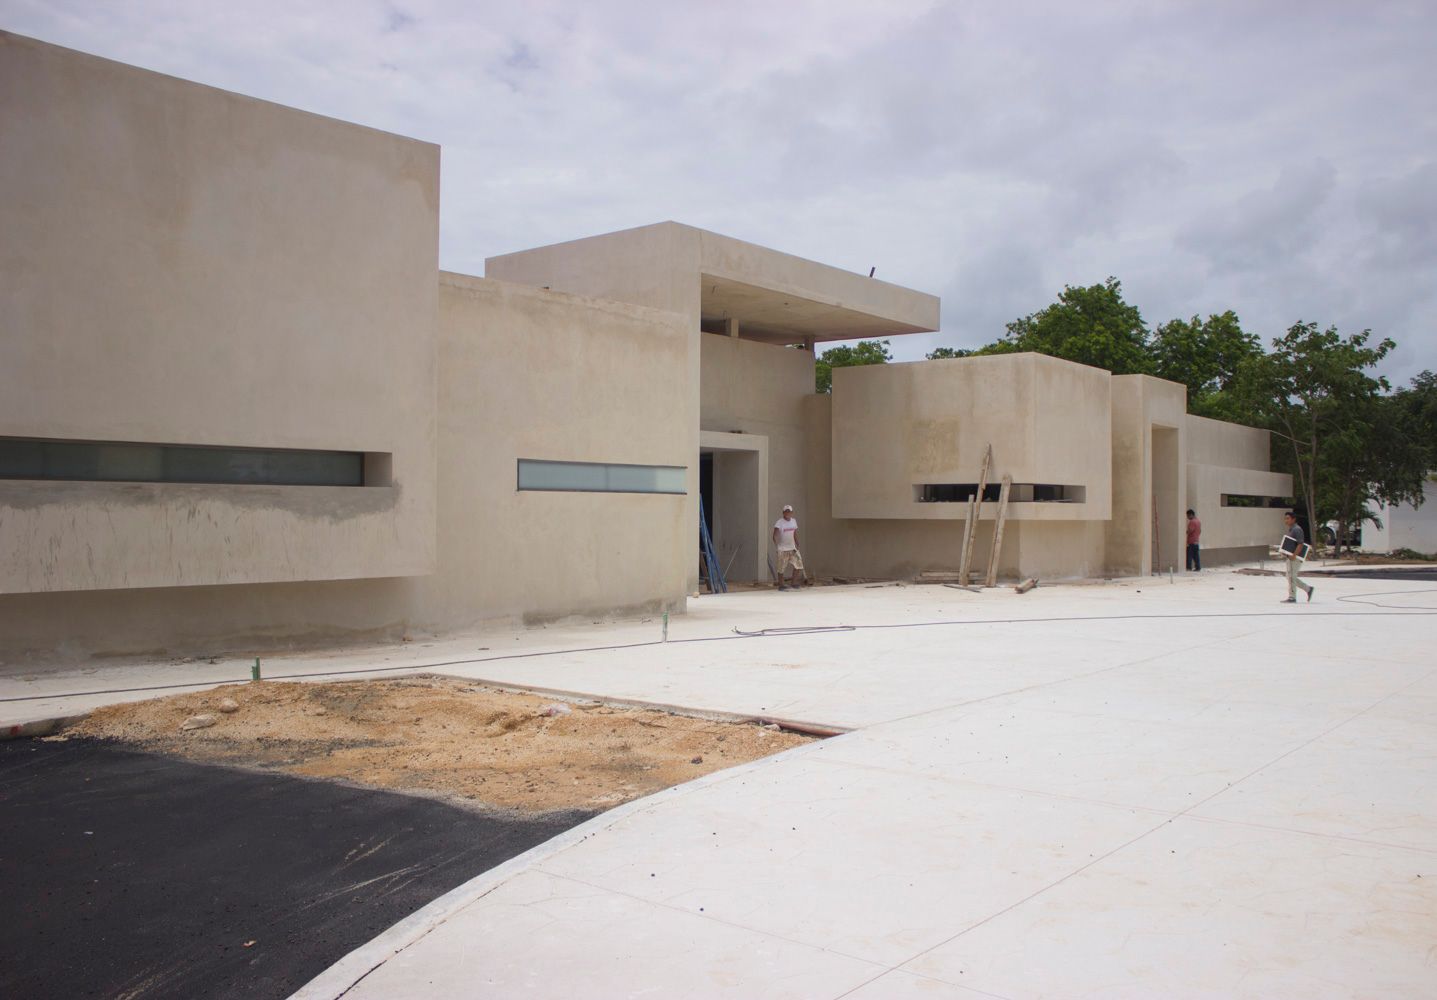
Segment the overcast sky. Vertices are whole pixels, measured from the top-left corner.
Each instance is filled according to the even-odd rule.
[[[1001,336],[1005,322],[1050,304],[1064,284],[1094,284],[1113,274],[1149,323],[1231,309],[1266,342],[1300,319],[1395,338],[1400,348],[1385,371],[1399,381],[1437,364],[1437,2],[1147,2],[951,3],[854,0],[685,2],[417,0],[413,1],[0,0],[0,28],[163,72],[443,145],[441,267],[478,275],[491,255],[670,218],[941,295],[943,332],[894,340],[895,356],[912,360],[936,345],[976,346]]]

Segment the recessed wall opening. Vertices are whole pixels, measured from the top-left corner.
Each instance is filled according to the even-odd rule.
[[[1086,503],[1086,487],[1082,485],[1061,484],[1013,483],[1010,489],[1009,501],[1029,503]],[[926,503],[966,503],[977,494],[977,483],[941,483],[937,484],[914,484],[913,489],[915,502]],[[982,496],[983,502],[998,502],[1001,495],[1001,484],[987,483]]]
[[[1150,453],[1152,543],[1151,568],[1153,572],[1182,566],[1185,541],[1185,521],[1180,500],[1181,472],[1179,431],[1175,428],[1151,424]]]
[[[766,559],[768,550],[763,538],[756,534],[755,527],[761,515],[759,490],[760,458],[756,451],[717,450],[701,456],[710,461],[712,470],[711,498],[705,498],[705,513],[710,519],[711,538],[725,579],[729,581],[760,579],[753,568]]]
[[[1277,508],[1288,509],[1292,507],[1294,501],[1289,497],[1277,497],[1256,495],[1230,494],[1224,493],[1220,495],[1220,507],[1249,508]]]
[[[161,444],[130,442],[0,438],[0,479],[93,482],[141,482],[146,483],[362,487],[390,485],[392,458],[391,453]]]

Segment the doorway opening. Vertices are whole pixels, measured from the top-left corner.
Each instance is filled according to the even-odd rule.
[[[721,572],[727,582],[768,581],[764,509],[767,503],[767,436],[719,432],[701,432],[700,489],[705,517]]]
[[[1151,545],[1152,573],[1165,573],[1171,568],[1180,569],[1184,566],[1183,551],[1185,524],[1179,492],[1180,475],[1179,462],[1179,434],[1178,429],[1153,425],[1151,429],[1151,468],[1152,476]]]

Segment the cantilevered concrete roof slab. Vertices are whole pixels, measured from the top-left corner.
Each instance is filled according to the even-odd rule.
[[[782,344],[874,338],[937,330],[941,303],[936,296],[679,223],[665,222],[491,258],[486,261],[486,276],[675,310],[690,317],[695,326],[726,326],[736,320],[739,337]]]
[[[819,342],[895,336],[937,330],[941,303],[935,296],[714,233],[694,229],[700,241],[701,313],[705,321],[737,319],[741,337],[794,344],[809,338]]]

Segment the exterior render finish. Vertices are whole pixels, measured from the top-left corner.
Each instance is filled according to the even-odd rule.
[[[7,203],[0,238],[0,436],[21,439],[342,451],[383,455],[365,487],[286,487],[165,483],[0,481],[0,593],[101,590],[419,575],[435,570],[435,382],[439,148],[0,33],[0,187]]]
[[[682,610],[697,585],[700,506],[730,580],[769,580],[771,526],[784,502],[795,505],[810,574],[888,578],[956,568],[983,451],[992,445],[991,487],[1007,474],[1015,485],[997,568],[1001,578],[1140,574],[1180,565],[1184,507],[1198,507],[1213,558],[1243,558],[1276,536],[1277,510],[1253,507],[1251,498],[1286,496],[1291,482],[1268,471],[1266,432],[1188,416],[1183,386],[1028,354],[838,369],[831,395],[814,392],[815,345],[938,329],[937,297],[670,221],[489,259],[486,278],[438,272],[439,150],[433,145],[303,113],[0,32],[0,180],[8,198],[0,267],[0,662],[90,655],[236,652],[628,611]],[[997,504],[984,503],[975,526],[974,567],[986,570]]]
[[[703,387],[686,414],[693,454],[711,453],[717,472],[728,472],[712,499],[716,508],[724,495],[746,525],[753,502],[748,497],[760,475],[748,459],[703,448],[701,432],[771,434],[770,465],[760,474],[768,483],[767,495],[757,497],[757,507],[774,516],[785,502],[801,508],[804,463],[798,404],[813,388],[813,352],[815,343],[937,330],[940,300],[930,295],[675,222],[661,223],[488,258],[487,277],[651,306],[680,313],[693,334],[689,379]],[[766,579],[767,534],[746,537],[735,530],[736,517],[726,516],[714,524],[721,561],[737,560],[739,579]],[[690,473],[689,523],[697,526],[701,490],[699,461]],[[695,559],[688,582],[696,589],[700,570]],[[714,338],[720,335],[742,344],[721,346]]]
[[[1269,472],[1270,435],[1266,431],[1188,414],[1186,418],[1186,479],[1187,507],[1197,511],[1203,524],[1202,541],[1204,566],[1263,558],[1270,546],[1284,534],[1283,511],[1289,507],[1292,490],[1291,475]],[[1238,506],[1234,498],[1251,498],[1264,506]]]

